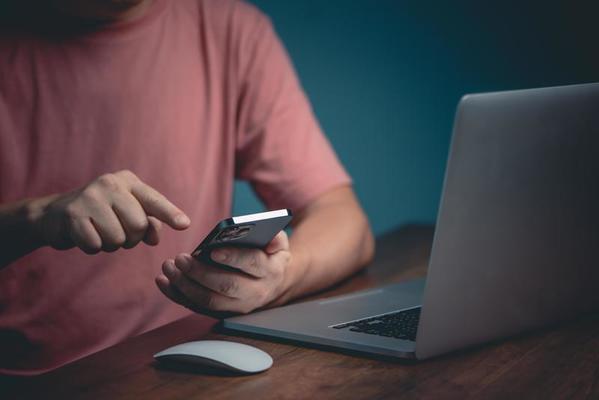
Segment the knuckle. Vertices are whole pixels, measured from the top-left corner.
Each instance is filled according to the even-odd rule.
[[[124,234],[116,237],[115,240],[114,244],[119,247],[121,247],[126,243],[127,239],[125,235]]]
[[[148,229],[149,225],[147,218],[140,218],[129,221],[129,229],[135,233],[140,233],[144,232]]]
[[[247,260],[247,267],[252,270],[255,270],[259,268],[258,254],[254,250],[249,256]]]
[[[78,218],[80,215],[79,208],[74,202],[67,204],[64,209],[64,213],[66,217],[72,220]]]
[[[131,170],[127,169],[122,169],[114,174],[122,178],[131,182],[134,181],[136,181],[138,178]]]
[[[238,289],[238,287],[237,282],[233,279],[225,279],[219,283],[218,287],[218,291],[223,294],[226,295],[231,295],[236,293]]]
[[[111,191],[115,191],[119,190],[120,186],[119,178],[114,174],[109,173],[107,174],[101,175],[101,176],[97,178],[97,183],[100,185],[105,189]]]
[[[91,201],[95,201],[99,199],[100,195],[100,193],[96,186],[92,184],[85,188],[80,194],[80,195],[84,200]]]
[[[146,202],[152,207],[158,207],[162,205],[162,201],[161,200],[158,196],[152,195],[148,195],[146,199]]]
[[[122,233],[117,234],[113,235],[107,240],[106,247],[106,249],[110,249],[110,251],[113,251],[121,247],[125,244],[126,240],[126,236]]]

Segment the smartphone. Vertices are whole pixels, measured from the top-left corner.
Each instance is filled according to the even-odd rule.
[[[291,210],[287,209],[281,209],[272,211],[233,217],[220,221],[202,241],[191,254],[202,261],[212,264],[219,264],[211,260],[210,253],[213,249],[221,247],[232,247],[263,248],[282,230],[286,228],[293,218]]]

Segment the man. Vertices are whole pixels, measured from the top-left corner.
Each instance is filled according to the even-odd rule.
[[[249,4],[230,0],[57,0],[49,3],[23,2],[5,24],[0,39],[0,240],[0,372],[11,374],[38,374],[189,314],[189,309],[203,313],[224,312],[246,313],[261,307],[275,306],[306,293],[326,287],[366,265],[373,255],[373,240],[368,223],[352,191],[350,180],[318,127],[288,59],[267,18]],[[197,262],[188,254],[219,220],[230,215],[234,177],[248,180],[269,209],[292,208],[295,216],[291,238],[281,231],[265,250],[224,249],[213,254],[216,261],[238,268],[237,273]]]

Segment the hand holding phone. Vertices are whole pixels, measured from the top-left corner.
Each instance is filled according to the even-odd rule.
[[[222,265],[215,262],[210,258],[211,251],[217,248],[228,247],[265,248],[281,230],[285,229],[292,219],[292,212],[287,208],[278,210],[246,215],[233,217],[220,221],[208,235],[202,241],[190,255],[206,263]]]
[[[284,209],[268,212],[234,217],[221,221],[204,239],[191,254],[182,253],[171,259],[165,260],[162,267],[163,275],[157,277],[156,282],[161,291],[172,300],[195,311],[218,317],[224,312],[249,312],[266,305],[281,297],[290,287],[288,271],[291,265],[291,255],[288,237],[283,230],[293,218],[289,210]],[[212,260],[211,253],[218,249],[220,253],[213,256],[222,260],[222,264]]]

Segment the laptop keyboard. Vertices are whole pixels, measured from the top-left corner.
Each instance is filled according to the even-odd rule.
[[[392,337],[405,340],[415,341],[420,316],[421,306],[409,309],[388,313],[332,326],[335,329],[349,329],[349,331],[376,335],[388,337]]]

